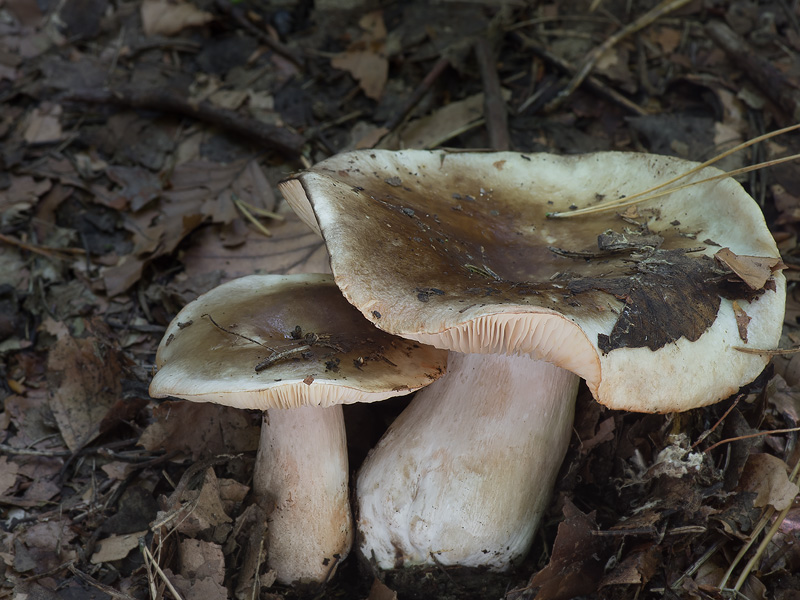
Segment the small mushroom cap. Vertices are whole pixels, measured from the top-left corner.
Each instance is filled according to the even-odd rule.
[[[208,401],[241,408],[268,409],[312,405],[319,406],[376,401],[411,392],[432,382],[444,373],[447,352],[388,334],[376,328],[345,300],[330,275],[307,274],[303,275],[252,275],[225,283],[194,300],[177,315],[168,328],[157,352],[156,363],[158,370],[150,386],[152,397],[172,396],[195,401]]]
[[[547,219],[547,213],[588,207],[600,201],[633,195],[689,170],[695,163],[665,156],[610,152],[576,156],[371,150],[337,155],[282,183],[282,192],[301,216],[325,237],[333,272],[341,291],[366,317],[388,332],[460,352],[529,353],[583,376],[596,399],[612,408],[658,412],[684,410],[723,399],[757,376],[769,360],[765,354],[746,354],[734,348],[774,348],[780,336],[786,285],[781,272],[770,273],[762,290],[752,291],[712,256],[724,246],[737,255],[780,258],[757,204],[731,178],[698,185],[647,202],[625,213],[612,211],[566,219]],[[710,167],[684,181],[698,180],[721,172]]]

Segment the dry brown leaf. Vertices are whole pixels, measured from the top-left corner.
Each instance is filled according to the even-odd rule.
[[[24,138],[27,143],[32,144],[40,144],[57,142],[62,139],[63,134],[59,120],[62,110],[61,106],[57,104],[43,103],[41,106],[33,110],[24,133]]]
[[[165,569],[165,572],[180,594],[183,600],[228,600],[228,596],[227,589],[223,586],[210,578],[187,579],[181,575],[172,574],[169,570]]]
[[[279,212],[286,217],[284,221],[267,223],[272,235],[269,239],[248,228],[245,244],[233,248],[211,228],[202,229],[192,237],[192,245],[187,249],[183,259],[187,275],[191,280],[216,271],[223,273],[226,280],[258,272],[286,274],[297,273],[330,273],[330,267],[327,251],[324,244],[285,204]]]
[[[0,495],[4,494],[15,485],[19,469],[19,465],[13,462],[9,463],[6,456],[0,456]]]
[[[220,454],[253,451],[257,449],[260,435],[260,421],[254,423],[247,411],[208,403],[195,403],[187,401],[175,401],[161,403],[153,412],[155,421],[144,430],[138,443],[148,450],[158,450],[188,452],[196,459],[205,456]]]
[[[116,349],[103,345],[99,340],[73,338],[64,324],[48,320],[47,329],[57,335],[57,341],[50,350],[48,358],[48,382],[51,392],[49,404],[63,438],[69,449],[75,451],[95,437],[100,431],[100,423],[121,392],[122,366]]]
[[[91,564],[98,564],[123,559],[133,550],[138,547],[139,539],[147,534],[147,530],[123,535],[114,535],[99,541],[99,548],[92,556],[90,560]]]
[[[161,35],[170,36],[178,33],[185,28],[203,25],[213,20],[213,14],[201,10],[189,2],[170,2],[166,0],[144,0],[141,6],[141,14],[144,32],[146,36]]]
[[[393,591],[376,577],[373,581],[367,600],[397,600],[398,598],[397,592]]]
[[[185,535],[192,537],[210,535],[214,538],[214,531],[220,526],[231,522],[232,520],[225,511],[221,501],[218,481],[213,469],[209,467],[205,474],[205,478],[200,490],[190,490],[185,492],[182,499],[192,504],[193,509],[177,523],[176,530]]]
[[[664,54],[670,54],[676,50],[680,44],[683,35],[680,29],[665,26],[661,27],[654,27],[650,37],[660,46]]]
[[[222,547],[218,544],[212,542],[194,539],[185,539],[180,542],[179,553],[179,573],[189,579],[199,579],[210,578],[219,585],[223,585],[225,574],[225,562]]]
[[[715,258],[721,263],[727,266],[753,290],[759,290],[763,288],[766,282],[774,271],[783,267],[780,259],[773,257],[764,257],[741,255],[734,254],[729,248],[722,248],[715,254]]]
[[[737,301],[733,299],[732,303],[732,307],[737,325],[739,336],[746,344],[748,337],[747,332],[749,323],[751,319]]]
[[[386,38],[387,34],[381,11],[376,11],[365,15],[360,19],[359,24],[363,31],[361,38],[349,46],[347,50],[331,59],[331,64],[334,68],[348,71],[358,82],[365,94],[371,99],[380,100],[388,78],[388,59],[386,53]]]
[[[762,453],[758,454],[750,454],[739,482],[739,487],[745,491],[755,492],[757,496],[754,501],[755,507],[763,507],[769,504],[777,510],[782,510],[791,504],[799,491],[798,486],[790,481],[788,477],[788,467],[783,461],[772,455]]]
[[[559,524],[551,558],[547,566],[532,577],[528,587],[541,587],[534,600],[566,600],[582,594],[589,594],[595,591],[603,574],[602,540],[591,532],[597,529],[594,511],[586,516],[567,499],[564,506],[564,520]]]
[[[610,573],[603,578],[600,587],[611,585],[630,585],[647,583],[654,575],[661,559],[661,552],[658,546],[654,544],[642,544],[625,557]]]

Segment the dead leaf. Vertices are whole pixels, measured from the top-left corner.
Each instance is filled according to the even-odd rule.
[[[191,537],[211,535],[212,539],[216,537],[215,532],[221,526],[233,521],[226,513],[221,501],[218,481],[212,467],[205,472],[205,478],[199,491],[195,490],[187,490],[181,500],[190,502],[194,509],[187,513],[179,522],[176,527],[177,531],[187,536]]]
[[[740,339],[746,343],[747,341],[747,331],[748,325],[751,319],[741,307],[736,300],[732,301],[732,306],[737,326]]]
[[[285,221],[268,223],[272,236],[268,238],[249,229],[244,244],[234,248],[229,245],[211,228],[202,229],[192,236],[192,244],[187,249],[183,258],[187,276],[191,279],[199,278],[214,272],[222,272],[225,280],[250,274],[259,270],[264,272],[285,274],[296,273],[330,273],[330,267],[328,255],[323,241],[315,234],[284,204],[278,214],[285,215]]]
[[[358,82],[365,94],[370,98],[378,101],[381,97],[388,78],[388,59],[386,55],[386,38],[387,34],[381,11],[376,11],[365,15],[360,19],[359,24],[363,31],[362,37],[349,46],[347,50],[331,59],[331,64],[334,68],[348,71]]]
[[[603,573],[602,540],[591,533],[597,529],[594,511],[586,516],[567,499],[564,506],[564,520],[559,524],[551,558],[547,566],[532,577],[528,587],[541,587],[534,600],[565,600],[596,591]]]
[[[195,403],[187,401],[176,401],[161,403],[152,413],[156,421],[144,429],[138,444],[149,450],[163,449],[167,451],[189,452],[195,458],[217,454],[253,451],[257,449],[260,435],[260,419],[255,424],[247,412],[238,409],[207,403]]]
[[[769,504],[777,510],[782,510],[791,504],[799,492],[798,486],[790,481],[788,477],[788,467],[781,459],[769,454],[762,453],[758,454],[751,454],[748,458],[739,481],[739,487],[745,491],[758,493],[753,503],[757,507],[763,507]]]
[[[0,495],[4,494],[15,485],[19,469],[19,465],[13,462],[9,463],[7,457],[3,456],[0,456]]]
[[[61,106],[57,104],[43,103],[41,106],[33,110],[29,118],[28,124],[24,133],[24,138],[27,143],[32,144],[41,144],[57,142],[62,139],[63,134],[59,120],[62,110]]]
[[[484,95],[480,93],[456,102],[452,102],[428,115],[411,121],[399,129],[397,133],[392,134],[384,138],[377,147],[385,149],[396,149],[415,148],[422,149],[436,147],[452,137],[457,132],[463,131],[468,125],[477,121],[483,116],[484,104]]]
[[[91,556],[90,563],[97,564],[123,559],[134,549],[138,547],[139,539],[147,534],[147,530],[124,535],[114,535],[99,541],[100,548]]]
[[[165,572],[180,594],[183,600],[228,600],[227,588],[209,578],[187,579],[181,575],[172,574],[167,568]]]
[[[367,600],[397,600],[398,598],[397,592],[393,591],[376,577],[373,581]]]
[[[722,248],[715,255],[716,260],[728,267],[752,289],[757,290],[763,289],[764,285],[771,275],[773,271],[784,268],[782,261],[778,258],[741,255],[737,255],[728,248]]]
[[[224,582],[225,572],[225,563],[222,548],[219,544],[195,539],[185,539],[180,541],[179,554],[179,573],[189,579],[200,579],[209,578],[221,586]]]
[[[161,35],[170,36],[178,33],[185,28],[203,25],[213,20],[213,14],[201,10],[189,2],[170,2],[166,0],[144,0],[141,6],[141,14],[144,32],[148,36]]]
[[[654,544],[645,544],[636,548],[627,556],[607,575],[602,580],[600,587],[611,585],[640,585],[648,582],[654,575],[661,559],[661,552],[658,546]]]
[[[59,337],[48,355],[48,382],[51,390],[49,404],[63,438],[69,449],[75,451],[95,437],[100,431],[100,423],[121,392],[122,364],[117,350],[104,344],[96,338],[85,339],[73,338],[64,324],[49,320],[46,328]]]

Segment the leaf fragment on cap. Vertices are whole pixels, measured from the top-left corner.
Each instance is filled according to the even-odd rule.
[[[715,254],[715,258],[721,263],[727,266],[753,290],[759,290],[763,288],[769,278],[775,270],[779,270],[786,267],[778,257],[767,257],[740,255],[736,254],[726,247],[721,249]]]

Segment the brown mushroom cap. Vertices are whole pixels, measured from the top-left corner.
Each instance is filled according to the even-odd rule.
[[[664,156],[613,152],[571,156],[376,150],[353,152],[333,157],[281,184],[285,196],[307,222],[311,213],[327,244],[335,280],[348,300],[378,326],[391,333],[461,352],[529,353],[579,374],[599,401],[613,408],[659,412],[683,410],[715,402],[758,376],[769,357],[741,352],[734,347],[771,348],[778,344],[786,290],[782,273],[774,272],[764,289],[752,292],[711,258],[723,246],[738,255],[780,257],[757,204],[730,178],[699,185],[647,202],[623,216],[614,211],[568,219],[547,219],[547,213],[591,206],[601,200],[632,195],[689,170],[695,163]],[[733,301],[750,318],[744,337],[737,324]],[[710,167],[694,176],[697,180],[720,172]]]
[[[371,402],[413,391],[432,382],[444,372],[447,352],[388,334],[376,328],[345,301],[330,275],[255,275],[233,280],[208,292],[186,306],[171,323],[158,349],[156,363],[159,369],[151,383],[150,392],[153,397],[173,396],[196,401],[209,401],[240,408],[266,409],[305,406],[329,406],[342,403]]]

